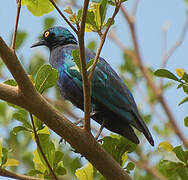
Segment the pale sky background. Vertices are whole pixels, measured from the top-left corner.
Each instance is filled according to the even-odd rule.
[[[179,37],[185,22],[186,16],[186,8],[184,0],[140,0],[137,12],[136,20],[137,22],[137,33],[141,54],[146,64],[156,70],[160,67],[162,56],[162,27],[169,26],[167,37],[167,47],[170,48],[176,42]],[[53,16],[57,18],[56,25],[61,25],[69,28],[61,18],[59,14],[55,10],[51,13],[40,17],[35,17],[28,11],[26,7],[22,8],[20,21],[19,25],[19,29],[27,31],[29,33],[29,37],[22,47],[18,52],[18,56],[24,55],[26,63],[35,51],[42,51],[48,60],[49,52],[44,48],[30,49],[30,45],[37,40],[39,32],[42,34],[42,22],[45,17]],[[0,34],[8,44],[10,42],[10,37],[12,33],[15,21],[16,13],[16,0],[7,0],[1,2],[0,11]],[[165,93],[165,98],[170,106],[179,126],[186,136],[188,136],[188,132],[183,124],[184,117],[188,116],[188,103],[178,107],[178,104],[185,96],[182,90],[176,90],[176,86],[175,86]],[[188,34],[187,32],[183,44],[176,51],[169,60],[166,68],[175,73],[175,68],[184,68],[188,73]],[[122,62],[122,52],[115,44],[108,40],[107,40],[101,54],[118,72],[118,68]],[[127,47],[131,46],[131,39],[128,27],[120,13],[117,17],[118,22],[115,27],[118,34],[123,43],[125,43]],[[139,92],[134,92],[135,99],[138,104],[142,105],[142,99],[139,95]],[[126,4],[127,8],[131,9],[135,1],[133,0],[129,0]],[[86,39],[88,40],[96,37],[91,33],[86,33]],[[157,145],[161,141],[152,130],[152,132]],[[176,139],[171,143],[175,146],[181,143]],[[158,120],[156,118],[154,123],[158,124]],[[5,178],[0,177],[0,180]],[[158,111],[163,114],[161,110]],[[143,111],[147,111],[147,109]]]

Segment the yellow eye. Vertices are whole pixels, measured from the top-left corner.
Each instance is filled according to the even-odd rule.
[[[48,31],[46,32],[45,32],[44,36],[47,37],[49,36],[50,32]]]

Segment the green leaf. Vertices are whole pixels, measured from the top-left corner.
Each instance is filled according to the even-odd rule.
[[[15,126],[11,132],[12,133],[15,135],[17,135],[17,133],[21,131],[25,131],[32,132],[31,130],[23,126],[16,126],[16,128]]]
[[[55,154],[54,163],[53,161],[54,166],[53,164],[54,168],[59,162],[63,160],[64,155],[63,152],[59,151],[56,151]]]
[[[78,49],[74,49],[72,52],[73,59],[75,63],[79,70],[80,73],[81,71],[81,64],[80,57],[80,53]]]
[[[75,174],[78,179],[81,180],[93,180],[93,168],[92,164],[88,163],[88,164],[81,168],[76,170]]]
[[[33,169],[29,171],[28,174],[30,176],[35,176],[39,174],[44,174],[40,171],[35,169]]]
[[[183,84],[182,88],[183,87],[184,92],[188,94],[188,84]]]
[[[104,21],[106,16],[107,4],[108,0],[101,0],[100,3],[100,13],[101,25],[102,25]]]
[[[107,22],[104,24],[104,27],[108,27],[110,25],[111,21],[112,21],[112,25],[111,23],[112,26],[115,22],[114,18],[113,21],[112,20],[112,18],[108,18]]]
[[[88,11],[87,14],[86,20],[86,24],[85,28],[86,30],[84,31],[88,32],[93,31],[97,31],[98,30],[97,25],[95,21],[95,15],[93,11]]]
[[[1,137],[0,140],[0,166],[2,162],[2,155],[3,143],[2,145],[3,141]]]
[[[82,17],[82,9],[79,9],[77,14],[77,18],[78,22],[80,22]]]
[[[97,41],[92,40],[94,41],[90,41],[87,45],[87,49],[88,48],[93,51],[96,50],[97,45],[96,42]]]
[[[188,178],[188,168],[184,166],[178,166],[177,171],[178,175],[180,176],[181,180],[187,180]]]
[[[19,165],[19,161],[18,160],[9,158],[9,160],[8,158],[5,164],[2,165],[6,167],[9,166],[18,166]]]
[[[55,19],[51,17],[47,17],[46,19],[45,17],[44,24],[44,30],[48,29],[49,28],[54,26],[56,20]]]
[[[33,57],[32,57],[30,61],[28,62],[30,62],[29,67],[29,74],[33,75],[37,75],[36,74],[39,69],[45,62],[45,61],[44,57],[39,54],[37,54]]]
[[[11,79],[8,80],[7,79],[4,83],[11,86],[17,86],[17,82],[15,80]]]
[[[136,165],[132,162],[129,162],[125,168],[129,173],[131,171],[134,170],[135,166]]]
[[[33,114],[33,116],[35,127],[37,131],[39,133],[38,131],[44,129],[42,128],[46,127],[42,121],[35,116]]]
[[[25,32],[21,31],[17,31],[16,38],[15,49],[18,50],[21,46],[27,37],[29,35]]]
[[[58,166],[55,170],[55,172],[59,174],[60,175],[65,175],[66,173],[66,169],[64,167],[60,166]]]
[[[115,135],[110,135],[112,136],[107,136],[103,138],[104,143],[102,145],[105,150],[122,166],[124,165],[125,161],[124,159],[125,153],[129,153],[133,152],[136,148],[136,144],[133,143],[127,139],[121,136]]]
[[[39,140],[43,151],[51,166],[53,167],[53,163],[55,156],[55,147],[53,143],[50,139],[49,137],[51,137],[47,134],[38,134]],[[43,165],[47,165],[46,164],[43,158],[39,149],[37,147],[37,151],[39,155],[40,159],[43,164]]]
[[[17,112],[13,114],[13,118],[17,120],[18,121],[22,122],[25,127],[31,129],[32,129],[32,127],[30,123],[28,122],[27,117],[27,112],[23,110],[21,110],[17,111]]]
[[[167,160],[162,160],[158,165],[158,169],[159,169],[161,173],[169,179],[175,180],[179,179],[178,176],[177,172],[176,171],[177,167],[177,163]]]
[[[8,150],[6,148],[2,148],[2,154],[1,167],[3,165],[7,162],[8,156]]]
[[[188,101],[188,96],[184,98],[178,105],[180,105]]]
[[[89,71],[91,68],[93,64],[94,60],[95,59],[90,59],[86,66],[86,69]]]
[[[34,15],[37,16],[41,16],[50,12],[54,9],[54,7],[49,0],[22,0],[22,6],[26,5],[28,10]]]
[[[170,152],[173,150],[173,147],[168,141],[165,141],[161,142],[158,146],[158,148],[162,148],[167,151]]]
[[[184,124],[187,128],[188,126],[188,117],[184,118]]]
[[[50,66],[51,65],[43,65],[39,70],[37,73],[35,81],[35,86],[38,91],[42,94],[44,91],[44,90],[53,86],[56,84],[58,77],[58,71]]]
[[[188,157],[186,155],[185,150],[184,152],[181,146],[178,146],[174,148],[173,151],[173,153],[174,151],[178,159],[186,164],[188,163]]]
[[[165,69],[159,69],[155,71],[154,74],[156,76],[162,77],[174,80],[180,82],[181,82],[174,74],[169,71]]]

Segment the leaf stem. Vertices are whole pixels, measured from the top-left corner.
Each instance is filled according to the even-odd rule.
[[[33,117],[33,116],[29,111],[30,116],[33,129],[34,137],[38,148],[44,160],[50,171],[51,175],[53,179],[58,180],[58,179],[55,174],[52,168],[45,155],[43,151],[40,143],[39,138],[36,131],[34,122]]]

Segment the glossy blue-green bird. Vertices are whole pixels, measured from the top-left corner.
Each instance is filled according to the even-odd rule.
[[[132,127],[132,126],[142,132],[153,147],[154,143],[153,139],[146,125],[142,119],[139,113],[135,102],[133,97],[131,93],[123,82],[117,74],[112,68],[104,59],[100,57],[93,76],[92,82],[91,97],[92,111],[94,112],[91,118],[111,131],[119,134],[125,137],[138,145],[139,141]],[[53,68],[57,69],[59,73],[59,78],[57,84],[60,90],[60,92],[63,98],[71,102],[77,107],[84,110],[84,103],[82,85],[82,78],[80,73],[73,59],[72,52],[75,49],[79,49],[76,38],[74,36],[69,30],[63,27],[57,26],[59,27],[53,27],[45,31],[40,41],[32,45],[31,47],[34,47],[43,45],[48,47],[50,51],[50,56],[49,61]],[[94,53],[88,49],[85,49],[87,62],[95,57],[95,53]]]

